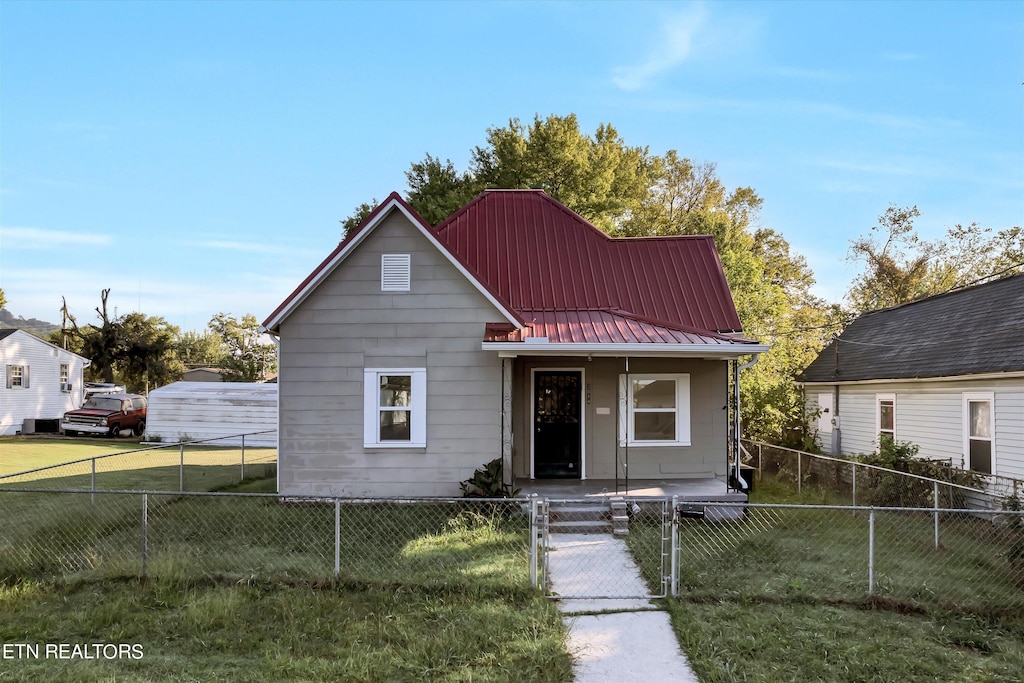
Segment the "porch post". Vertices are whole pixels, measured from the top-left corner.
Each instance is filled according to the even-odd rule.
[[[515,359],[502,358],[501,432],[500,437],[501,441],[502,477],[502,483],[513,491],[515,487],[515,478],[512,459],[513,449],[512,414],[512,365]]]

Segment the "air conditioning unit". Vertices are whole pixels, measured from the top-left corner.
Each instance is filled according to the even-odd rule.
[[[68,393],[72,391],[73,389],[73,384],[69,383],[61,384],[61,388],[62,392]]]

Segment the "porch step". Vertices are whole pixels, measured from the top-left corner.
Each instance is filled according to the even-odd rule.
[[[628,515],[625,502],[620,498],[591,502],[551,503],[549,509],[549,533],[583,533],[628,535]]]

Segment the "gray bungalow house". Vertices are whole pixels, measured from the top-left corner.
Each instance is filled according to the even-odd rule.
[[[913,302],[861,315],[809,365],[801,377],[810,411],[814,417],[821,447],[834,455],[871,452],[882,437],[918,444],[922,458],[947,459],[955,466],[987,474],[1024,480],[1024,273]]]
[[[433,229],[398,194],[392,194],[295,289],[263,324],[279,341],[279,492],[285,495],[376,496],[459,496],[459,483],[488,460],[503,458],[505,478],[517,486],[544,479],[563,483],[632,480],[700,480],[718,483],[723,495],[739,426],[731,420],[730,372],[738,372],[739,362],[768,348],[745,338],[711,237],[703,236],[612,239],[540,190],[488,190]]]

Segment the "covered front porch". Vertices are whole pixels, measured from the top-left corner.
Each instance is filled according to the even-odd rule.
[[[658,498],[677,497],[680,501],[721,502],[747,502],[747,495],[730,488],[725,477],[694,479],[645,479],[628,481],[609,479],[545,479],[519,480],[515,483],[520,489],[519,496],[537,495],[550,500],[591,498],[596,500],[615,497],[638,498],[654,497]]]

